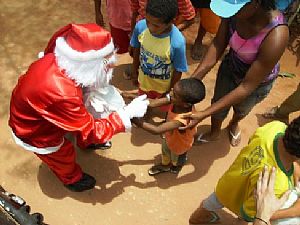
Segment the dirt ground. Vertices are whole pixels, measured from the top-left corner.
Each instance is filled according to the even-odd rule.
[[[92,0],[85,1],[75,0],[29,0],[25,1],[11,0],[0,0],[1,29],[0,44],[0,91],[1,95],[0,104],[0,137],[1,160],[0,167],[0,184],[7,190],[21,196],[31,205],[32,211],[43,213],[46,223],[53,225],[131,225],[135,224],[152,225],[187,225],[189,216],[204,198],[212,192],[218,179],[231,163],[242,147],[233,148],[229,145],[226,128],[229,118],[223,124],[224,129],[220,141],[193,147],[188,156],[188,162],[179,175],[165,174],[155,177],[149,177],[147,173],[148,168],[155,162],[159,161],[161,138],[135,128],[132,132],[116,135],[113,139],[113,147],[108,151],[85,152],[78,149],[78,160],[84,171],[94,176],[97,180],[97,187],[93,190],[82,193],[74,193],[67,190],[41,161],[31,153],[27,152],[14,144],[7,124],[9,112],[9,101],[12,89],[15,85],[20,74],[26,71],[31,62],[37,59],[38,52],[42,51],[51,35],[60,27],[70,22],[83,23],[94,21],[94,6]],[[299,59],[292,52],[287,50],[281,60],[281,70],[297,74],[296,78],[278,78],[268,98],[258,105],[242,123],[242,142],[240,146],[245,145],[250,135],[258,126],[268,122],[261,117],[261,113],[267,108],[280,103],[295,89],[300,80],[299,75]],[[121,74],[125,64],[130,62],[130,57],[122,54],[119,58],[119,64],[116,68],[113,83],[121,89],[132,89],[130,81],[125,81]],[[207,99],[197,106],[199,110],[209,105],[213,90],[217,68],[216,66],[204,80],[207,88]],[[240,220],[226,211],[221,212],[222,224],[240,224]],[[195,37],[197,25],[194,25],[185,32],[187,40],[189,56],[192,41]],[[210,122],[208,118],[198,127],[202,131],[208,130]],[[189,72],[187,76],[195,69],[197,63],[189,58]],[[206,38],[207,44],[210,38]]]

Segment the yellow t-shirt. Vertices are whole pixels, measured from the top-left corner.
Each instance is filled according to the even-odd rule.
[[[278,121],[274,121],[257,129],[253,136],[249,140],[248,145],[242,149],[234,162],[221,178],[218,182],[215,192],[219,201],[227,208],[247,221],[252,222],[256,214],[256,203],[253,192],[256,187],[259,173],[260,173],[265,165],[269,167],[276,167],[276,179],[274,189],[276,196],[279,197],[289,189],[293,187],[293,181],[292,177],[293,173],[293,167],[288,171],[285,170],[278,154],[278,138],[284,134],[286,127],[284,123]]]
[[[140,56],[140,60],[141,66],[139,69],[139,73],[138,78],[140,89],[144,91],[152,91],[154,90],[159,93],[164,93],[170,89],[171,76],[173,72],[173,67],[171,63],[170,54],[170,37],[161,38],[157,38],[151,35],[149,29],[146,29],[139,37],[139,41],[144,44],[141,45]],[[150,65],[155,65],[156,69],[151,72],[153,74],[146,74],[142,69],[143,67],[147,68]],[[147,61],[144,59],[147,58]]]
[[[140,52],[139,58],[140,62],[139,72],[138,76],[139,88],[145,92],[154,91],[162,94],[169,91],[174,70],[180,72],[186,72],[187,70],[185,39],[179,30],[173,24],[170,31],[170,32],[158,36],[152,35],[147,26],[146,20],[141,20],[136,25],[132,35],[130,43],[132,47],[139,48]]]

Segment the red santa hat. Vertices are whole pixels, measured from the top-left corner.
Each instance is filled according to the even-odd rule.
[[[59,50],[61,54],[62,54],[72,60],[81,61],[88,61],[98,59],[100,59],[114,51],[114,45],[110,33],[106,30],[96,24],[69,24],[58,31],[53,35],[49,42],[44,54],[53,53],[55,49]]]

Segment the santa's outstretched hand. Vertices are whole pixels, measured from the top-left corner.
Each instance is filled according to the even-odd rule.
[[[148,100],[146,95],[142,95],[134,99],[127,105],[122,109],[117,111],[117,112],[122,120],[123,123],[126,129],[126,130],[130,130],[131,126],[131,121],[129,120],[135,117],[139,118],[144,116],[147,110],[147,108],[149,104],[149,100]]]
[[[143,117],[145,114],[147,110],[147,108],[149,104],[149,100],[147,99],[147,95],[142,95],[132,100],[128,105],[124,107],[124,110],[129,117],[131,119],[135,117]]]

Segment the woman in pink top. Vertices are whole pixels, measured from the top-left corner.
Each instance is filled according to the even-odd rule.
[[[108,20],[110,27],[112,37],[115,45],[118,49],[117,53],[121,54],[128,52],[129,43],[130,41],[131,21],[131,17],[132,13],[131,11],[130,0],[106,0],[106,7]],[[95,2],[96,23],[101,26],[105,25],[102,14],[101,9],[101,0],[94,0]]]
[[[214,94],[211,106],[190,116],[190,118],[195,119],[188,127],[193,126],[207,117],[211,116],[211,129],[210,133],[202,134],[198,137],[198,141],[203,142],[213,141],[218,139],[220,134],[222,122],[226,117],[231,106],[233,106],[234,113],[231,121],[228,127],[229,139],[232,146],[236,146],[240,143],[241,137],[241,131],[238,125],[241,120],[249,113],[254,106],[267,96],[278,73],[279,69],[278,62],[284,51],[287,45],[289,37],[289,32],[287,27],[280,12],[275,9],[275,0],[212,0],[210,6],[213,11],[222,18],[221,24],[217,33],[203,60],[194,72],[192,76],[202,80],[222,56],[227,46],[230,45],[230,51],[224,58],[221,64],[218,72]]]

